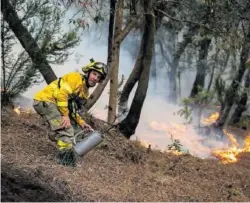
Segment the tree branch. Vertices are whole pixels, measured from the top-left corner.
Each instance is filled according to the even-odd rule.
[[[127,23],[127,25],[125,27],[117,37],[115,40],[115,43],[118,43],[123,41],[131,30],[134,28],[136,23],[139,18],[139,15],[138,15],[134,17]]]
[[[184,22],[193,24],[198,25],[205,28],[209,30],[213,30],[208,26],[204,25],[204,24],[193,21],[188,20],[184,20],[178,19],[169,15],[169,14],[159,9],[154,9],[157,11],[161,13],[166,16],[172,20],[179,21],[180,22]]]

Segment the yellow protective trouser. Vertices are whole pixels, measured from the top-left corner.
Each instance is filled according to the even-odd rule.
[[[38,101],[34,100],[33,106],[36,112],[48,122],[50,126],[51,130],[55,132],[55,140],[57,140],[57,145],[59,150],[63,150],[71,148],[74,145],[72,144],[75,131],[79,130],[76,128],[78,128],[74,121],[72,121],[70,127],[68,128],[62,128],[61,126],[62,120],[62,116],[57,107],[55,103],[50,102],[46,102]]]

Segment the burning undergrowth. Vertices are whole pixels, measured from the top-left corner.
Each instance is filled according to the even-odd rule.
[[[244,153],[249,151],[249,143],[250,131],[232,131],[233,128],[230,126],[226,129],[222,129],[218,128],[214,125],[219,117],[219,107],[211,107],[205,110],[199,119],[194,118],[199,121],[197,125],[197,121],[189,122],[177,113],[180,110],[178,106],[168,104],[164,101],[160,99],[154,99],[154,105],[146,106],[147,111],[143,120],[138,127],[137,132],[138,137],[146,147],[150,145],[153,149],[157,149],[168,153],[170,152],[179,155],[186,153],[190,154],[193,156],[205,159],[217,159],[224,163],[234,163],[238,161],[237,157],[238,157],[240,153]],[[164,106],[164,108],[156,108],[156,106]],[[150,114],[150,117],[146,116]]]
[[[64,199],[68,201],[130,201],[136,202],[147,201],[174,201],[249,201],[250,196],[249,191],[249,160],[249,153],[244,153],[240,155],[240,161],[235,164],[225,165],[218,161],[214,160],[202,159],[186,154],[179,156],[168,153],[168,154],[142,147],[143,142],[137,141],[133,142],[124,138],[113,129],[109,132],[106,140],[100,145],[78,161],[78,165],[74,169],[57,164],[55,157],[56,153],[56,147],[48,140],[44,126],[40,123],[37,115],[21,113],[19,116],[11,110],[10,112],[2,111],[2,175],[6,181],[2,183],[2,188],[6,187],[5,193],[2,193],[2,198],[8,194],[15,194],[20,190],[22,193],[22,201],[36,201],[38,193],[40,196],[45,195],[38,192],[40,187],[44,188],[43,192],[52,189],[56,194],[46,192],[47,196],[42,198],[45,201],[51,201],[53,197]],[[98,130],[107,129],[109,126],[101,121],[90,116],[85,117]],[[22,181],[18,181],[18,177],[24,177],[30,179],[23,183],[30,185],[32,189],[23,190]],[[21,170],[25,174],[18,174]],[[9,168],[18,169],[10,171]],[[25,194],[30,192],[32,190],[33,194]]]
[[[204,127],[199,127],[195,128],[192,124],[179,124],[172,122],[167,124],[162,122],[152,121],[150,124],[151,129],[154,131],[163,133],[173,141],[173,138],[181,144],[183,153],[180,149],[176,150],[175,148],[164,150],[162,150],[166,152],[173,151],[177,151],[176,154],[189,153],[194,156],[204,158],[216,158],[220,159],[224,163],[233,163],[237,162],[237,157],[240,153],[249,152],[250,150],[250,132],[246,137],[244,141],[243,138],[236,136],[224,129],[222,131],[214,127],[213,124],[219,117],[219,113],[217,112],[211,114],[208,118],[204,118],[201,120],[202,124],[207,125]]]
[[[246,135],[245,139],[229,132],[225,129],[221,130],[217,128],[213,125],[219,117],[219,112],[215,112],[206,117],[202,116],[200,122],[202,126],[196,127],[190,123],[172,122],[151,121],[148,130],[157,133],[163,134],[165,138],[164,143],[166,143],[167,138],[170,142],[166,148],[160,148],[145,140],[136,140],[136,143],[140,143],[139,145],[144,147],[138,147],[138,145],[131,145],[131,142],[127,140],[121,135],[117,129],[97,118],[87,113],[83,115],[87,122],[93,127],[106,135],[106,140],[96,149],[106,150],[109,155],[115,155],[118,159],[126,161],[131,161],[134,163],[142,163],[145,159],[145,153],[153,147],[153,149],[158,149],[165,153],[170,153],[176,155],[189,154],[193,156],[203,158],[218,159],[225,164],[238,162],[238,157],[241,153],[250,152],[250,132]],[[18,115],[22,114],[23,116],[35,113],[29,108],[27,108],[18,106],[13,109]],[[118,142],[120,147],[116,147]]]

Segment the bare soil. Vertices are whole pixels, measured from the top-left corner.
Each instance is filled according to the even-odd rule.
[[[226,202],[233,201],[246,202],[250,202],[250,153],[241,154],[240,161],[235,164],[224,165],[219,160],[211,159],[201,159],[187,155],[176,156],[171,154],[164,154],[157,151],[149,151],[137,143],[126,139],[114,130],[107,134],[105,141],[100,145],[83,157],[78,159],[78,164],[76,168],[66,167],[59,165],[56,160],[56,146],[49,140],[45,130],[46,126],[41,125],[38,116],[32,114],[24,115],[17,115],[9,109],[2,109],[1,126],[1,201],[50,201],[128,201],[138,202],[143,201],[148,201],[152,202],[161,201],[167,202],[172,201],[209,201],[213,202],[217,201]],[[97,129],[105,128],[108,126],[93,118],[88,118]]]

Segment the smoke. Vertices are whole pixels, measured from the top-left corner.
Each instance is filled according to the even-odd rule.
[[[132,138],[133,139],[137,138],[151,144],[155,148],[165,150],[168,145],[172,143],[172,139],[178,139],[183,146],[183,149],[196,156],[203,157],[211,157],[211,149],[228,146],[229,143],[224,140],[217,138],[221,135],[215,133],[213,137],[209,137],[204,133],[199,134],[193,125],[184,125],[185,120],[177,114],[181,107],[173,104],[169,104],[167,99],[168,91],[167,71],[163,67],[157,69],[158,78],[150,80],[147,96],[141,113],[141,118],[135,134]],[[75,70],[81,71],[82,66],[89,63],[89,59],[93,58],[98,61],[107,62],[107,25],[104,26],[92,27],[83,34],[81,44],[74,50],[76,54],[71,56],[67,62],[62,65],[52,65],[52,67],[58,77]],[[133,35],[129,35],[121,47],[120,58],[120,70],[119,75],[124,75],[127,79],[135,63],[136,56],[133,54],[138,52],[132,49],[138,49],[138,40],[140,37],[135,38],[134,32]],[[107,118],[107,109],[105,108],[108,104],[108,96],[109,84],[108,84],[101,97],[91,109],[90,112],[97,117],[106,120]],[[195,73],[187,69],[181,73],[181,93],[182,98],[189,95],[192,87],[195,76]],[[35,93],[47,85],[44,82],[39,85],[32,87],[22,95],[31,99],[32,99]],[[130,104],[135,92],[136,86],[135,86],[130,96],[129,103]],[[133,40],[135,40],[137,45],[133,46]],[[75,56],[78,56],[76,61]]]

